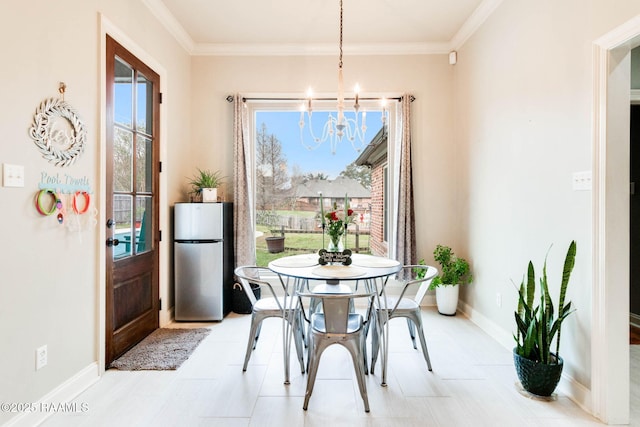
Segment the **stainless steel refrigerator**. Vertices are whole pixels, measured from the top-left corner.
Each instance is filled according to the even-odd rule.
[[[232,203],[177,203],[174,208],[174,249],[175,321],[220,321],[231,310],[231,291],[233,284],[233,232]]]

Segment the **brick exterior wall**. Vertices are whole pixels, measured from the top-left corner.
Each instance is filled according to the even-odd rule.
[[[372,255],[387,256],[388,252],[387,244],[384,240],[383,228],[384,214],[383,210],[384,196],[384,168],[385,164],[379,164],[372,169],[371,178],[371,213],[370,244]]]

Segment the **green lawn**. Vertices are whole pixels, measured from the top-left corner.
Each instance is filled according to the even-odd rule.
[[[305,253],[316,252],[323,247],[322,236],[320,233],[315,234],[309,233],[285,233],[285,251],[280,253],[269,253],[267,249],[265,237],[271,236],[270,230],[267,226],[257,225],[257,230],[265,233],[256,239],[256,257],[258,266],[266,266],[270,261],[285,256]],[[369,235],[359,235],[359,244],[360,248],[369,248]],[[345,247],[352,248],[355,246],[355,235],[349,233],[345,242]],[[328,245],[328,237],[325,237],[324,245]],[[369,253],[368,249],[360,252]]]

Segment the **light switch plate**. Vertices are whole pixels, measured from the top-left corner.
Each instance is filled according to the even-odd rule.
[[[573,172],[573,191],[590,191],[592,188],[592,175],[591,171],[584,171],[580,172]]]
[[[24,187],[24,166],[20,165],[5,164],[3,166],[3,187]]]

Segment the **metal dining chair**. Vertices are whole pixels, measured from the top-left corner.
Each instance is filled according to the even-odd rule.
[[[429,287],[431,280],[437,275],[438,271],[435,267],[424,265],[406,265],[397,277],[408,277],[398,297],[381,296],[374,302],[373,314],[375,321],[372,322],[372,358],[370,371],[373,375],[379,351],[379,335],[386,323],[392,319],[401,317],[406,318],[410,335],[414,349],[417,349],[416,340],[416,331],[420,341],[423,355],[429,371],[432,369],[424,333],[420,305]],[[382,357],[382,384],[386,385],[387,362],[386,357]],[[408,290],[418,287],[414,298],[404,296]]]
[[[356,298],[374,298],[375,291],[358,293],[331,293],[297,292],[298,297],[313,299],[322,306],[321,310],[310,312],[309,318],[304,318],[309,322],[308,335],[308,377],[303,409],[307,410],[310,397],[312,393],[321,356],[325,349],[331,345],[338,344],[346,348],[351,355],[361,396],[363,400],[365,411],[369,413],[369,405],[365,379],[365,320],[363,316],[350,310],[350,303]]]
[[[278,317],[290,323],[293,333],[297,356],[301,369],[301,373],[305,373],[302,327],[303,327],[302,314],[297,304],[292,304],[289,300],[285,301],[285,297],[277,295],[271,284],[264,278],[265,274],[273,274],[269,269],[255,266],[239,266],[234,271],[252,305],[251,324],[243,367],[243,371],[246,371],[251,354],[257,345],[263,320],[272,317]],[[252,288],[252,284],[259,285],[262,294],[268,296],[257,299]],[[289,354],[284,354],[285,372],[288,372]],[[290,298],[285,288],[283,294]],[[288,338],[283,336],[283,342]],[[285,383],[288,383],[288,378],[285,378]]]

